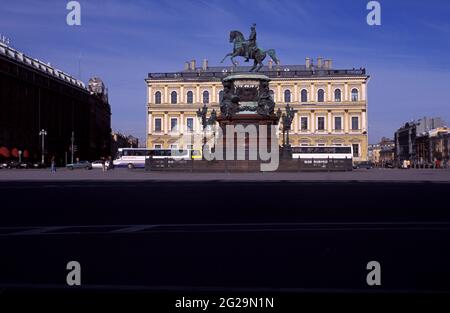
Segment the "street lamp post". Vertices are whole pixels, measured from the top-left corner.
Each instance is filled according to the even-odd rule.
[[[39,133],[40,136],[42,137],[41,142],[41,148],[42,152],[41,159],[41,164],[44,165],[45,161],[45,137],[47,134],[47,133],[43,128]]]
[[[71,164],[75,163],[74,162],[74,139],[75,141],[74,135],[74,131],[72,131],[71,140]]]
[[[205,103],[201,110],[200,107],[197,112],[197,117],[199,117],[201,119],[203,135],[202,154],[203,157],[206,144],[206,128],[208,124],[208,121],[206,116],[207,114],[208,109],[206,105]]]

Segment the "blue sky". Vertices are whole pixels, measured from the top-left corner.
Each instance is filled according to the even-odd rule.
[[[249,27],[254,21],[257,25],[259,46],[266,49],[274,47],[283,64],[304,64],[305,56],[332,58],[335,68],[365,67],[371,77],[369,84],[369,142],[374,143],[382,136],[392,137],[394,132],[403,122],[424,116],[441,116],[450,123],[450,0],[409,1],[397,0],[381,0],[382,26],[369,27],[366,22],[367,0],[189,0],[128,0],[80,0],[83,25],[70,27],[66,23],[66,0],[0,0],[0,33],[7,35],[15,48],[33,57],[38,58],[76,76],[79,72],[78,63],[81,59],[81,78],[85,81],[92,76],[101,76],[109,89],[113,129],[132,134],[143,139],[145,135],[145,78],[148,72],[166,72],[182,70],[185,60],[207,58],[211,65],[217,65],[222,57],[232,49],[228,41],[229,30],[238,29],[248,35]]]

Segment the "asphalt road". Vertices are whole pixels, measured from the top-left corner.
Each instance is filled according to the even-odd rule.
[[[66,263],[73,260],[80,262],[82,269],[82,288],[89,290],[144,290],[170,292],[206,291],[241,292],[411,292],[450,292],[450,250],[450,212],[448,208],[449,183],[441,182],[338,182],[233,182],[219,181],[173,182],[155,181],[131,182],[79,181],[45,182],[0,182],[1,203],[0,218],[0,287],[4,290],[56,288],[66,288]],[[382,267],[382,285],[373,287],[366,284],[367,262],[377,260]]]
[[[154,309],[157,301],[159,312],[173,311],[175,301],[183,296],[198,298],[225,296],[274,296],[282,306],[268,312],[286,312],[288,307],[301,308],[303,303],[336,305],[337,295],[370,294],[364,303],[380,303],[379,298],[372,298],[373,294],[433,295],[450,294],[450,214],[448,203],[449,182],[417,181],[413,182],[309,181],[279,181],[169,180],[123,181],[79,180],[0,181],[0,306],[3,296],[13,296],[13,303],[31,304],[36,307],[37,302],[54,303],[55,297],[73,303],[75,294],[77,300],[104,300],[100,305],[117,306],[110,301],[125,295],[134,295],[123,306],[128,311],[130,303]],[[78,261],[81,266],[81,287],[68,287],[66,283],[68,261]],[[367,264],[372,260],[381,264],[381,286],[367,286]],[[415,307],[411,299],[420,299],[415,296],[408,298],[407,306]],[[343,308],[354,303],[355,298],[348,298]],[[325,301],[316,295],[333,295]],[[290,294],[290,301],[278,299]],[[184,310],[188,312],[198,312],[202,310]],[[390,303],[398,297],[384,301]],[[138,294],[145,296],[136,300]]]

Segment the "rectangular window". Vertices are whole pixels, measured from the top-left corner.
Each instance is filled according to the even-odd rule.
[[[308,118],[306,117],[301,117],[301,131],[307,131],[308,129]]]
[[[154,123],[154,131],[157,132],[161,132],[162,128],[162,119],[160,118],[155,118]]]
[[[353,157],[359,157],[359,144],[352,144],[353,150]]]
[[[186,146],[188,150],[193,150],[193,146],[194,145],[190,144]]]
[[[325,130],[325,117],[318,117],[317,120],[317,130]]]
[[[351,119],[352,126],[352,130],[358,130],[359,128],[359,118],[357,116],[353,116]]]
[[[187,118],[187,124],[186,122],[187,131],[189,132],[193,132],[194,128],[193,123],[194,125],[194,119],[192,118]]]
[[[178,149],[178,145],[176,144],[171,144],[170,147],[170,149],[174,149],[174,150]]]
[[[160,144],[155,144],[154,147],[154,149],[161,149],[162,147],[162,145]]]
[[[175,132],[178,131],[178,119],[176,118],[171,118],[171,132]]]
[[[335,117],[334,120],[334,129],[339,131],[342,130],[342,118],[340,117]]]

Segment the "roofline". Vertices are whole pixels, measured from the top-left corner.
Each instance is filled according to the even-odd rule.
[[[40,72],[48,75],[59,80],[84,90],[88,91],[86,84],[82,81],[67,73],[41,61],[37,59],[30,57],[19,51],[1,42],[0,43],[0,55],[17,63],[25,65],[26,67]]]

